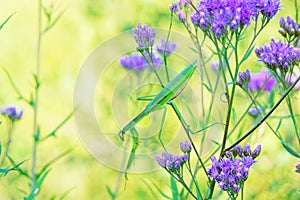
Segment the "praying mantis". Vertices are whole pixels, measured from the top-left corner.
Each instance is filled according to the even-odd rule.
[[[139,114],[119,131],[118,135],[124,142],[124,134],[128,131],[130,131],[133,142],[133,144],[129,158],[127,164],[125,171],[125,177],[127,180],[127,171],[132,164],[134,159],[136,150],[138,147],[139,142],[138,141],[138,133],[136,129],[135,130],[135,125],[152,112],[160,109],[167,104],[171,103],[171,101],[177,97],[183,91],[194,72],[197,67],[196,65],[196,61],[195,61],[189,65],[184,69],[165,85],[162,89],[147,105],[143,111]]]

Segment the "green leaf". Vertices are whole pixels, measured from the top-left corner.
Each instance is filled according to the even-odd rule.
[[[179,195],[177,184],[177,183],[173,176],[171,176],[170,179],[171,184],[172,198],[174,200],[180,200]]]
[[[112,199],[116,196],[115,195],[109,187],[107,184],[105,187],[107,191]]]
[[[33,74],[35,86],[35,89],[38,89],[39,88],[41,84],[37,75],[35,74]]]
[[[275,91],[277,90],[271,90],[271,91],[268,98],[269,106],[271,109],[274,105],[275,99],[275,96],[276,92]]]
[[[234,123],[238,122],[237,121],[237,116],[236,111],[234,107],[232,107],[232,118]]]
[[[279,121],[275,132],[279,132],[278,131],[281,126],[282,122],[282,118],[281,117]]]
[[[157,200],[161,199],[159,198],[158,197],[157,193],[155,193],[151,186],[144,180],[143,179],[140,181],[145,182],[143,183],[147,186],[147,190],[149,190],[154,198]],[[160,189],[161,188],[158,188],[159,192],[161,192]]]
[[[74,150],[74,148],[70,148],[72,149],[69,149],[63,152],[55,157],[46,164],[45,164],[37,175],[37,179],[41,176],[43,176],[41,175],[45,172],[50,170],[47,169],[53,164],[68,154],[72,151]]]
[[[293,149],[282,139],[281,140],[280,139],[281,143],[286,150],[292,155],[298,158],[300,158],[300,155]]]
[[[234,85],[234,82],[228,82],[227,81],[226,86],[233,85]]]
[[[255,46],[253,45],[246,53],[240,63],[241,63],[248,59],[248,58],[251,54]]]
[[[47,135],[40,140],[41,143],[43,141],[50,137],[54,137],[56,136],[56,132],[64,125],[65,125],[66,121],[67,123],[73,115],[73,112],[71,112],[60,124],[56,127]],[[77,111],[77,108],[76,109]]]
[[[70,192],[76,187],[71,187],[73,188],[70,188],[63,193],[59,199],[60,200],[61,200],[65,199],[68,194],[70,194]]]
[[[202,85],[206,87],[205,88],[209,91],[208,92],[212,93],[212,89],[206,84],[203,82]]]
[[[47,171],[39,178],[38,178],[35,186],[27,198],[29,200],[33,200],[36,195],[37,195],[41,188],[42,184],[45,180],[45,179],[49,173],[51,171],[49,170]]]
[[[20,166],[28,160],[23,160],[25,161],[22,161],[10,168],[1,169],[0,167],[0,173],[4,174],[2,175],[5,176],[11,171],[14,171],[19,169],[19,165]]]
[[[46,33],[48,31],[52,28],[53,28],[53,27],[59,20],[63,14],[65,12],[60,12],[62,13],[59,13],[57,17],[50,23],[49,23],[42,33]]]
[[[2,149],[1,140],[0,142],[0,157],[2,153]]]
[[[201,193],[201,191],[198,191],[198,189],[196,189],[196,193],[197,197],[198,200],[202,200],[203,199]],[[200,189],[200,186],[197,180],[196,179],[195,183],[197,187],[198,188]]]
[[[221,146],[221,144],[215,140],[213,140],[211,139],[212,142],[218,146]]]
[[[167,195],[163,192],[159,186],[157,186],[157,184],[151,180],[150,180],[154,187],[158,190],[159,194],[160,194],[164,197],[168,199],[173,199]],[[150,188],[152,188],[147,182],[143,180],[144,183]],[[155,197],[157,196],[155,195],[154,195]]]
[[[9,21],[12,16],[16,14],[16,12],[15,12],[12,14],[7,18],[6,19],[0,26],[0,30],[2,30],[2,29],[7,22]]]

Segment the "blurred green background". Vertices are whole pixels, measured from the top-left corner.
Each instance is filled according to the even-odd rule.
[[[40,94],[39,121],[43,133],[48,133],[73,110],[73,92],[77,74],[82,64],[92,50],[102,42],[123,31],[130,29],[135,26],[137,22],[147,23],[155,27],[168,28],[169,18],[169,11],[168,7],[171,1],[148,0],[109,0],[71,0],[67,1],[43,1],[45,6],[53,4],[59,11],[63,10],[64,14],[52,30],[46,33],[42,40],[41,87]],[[73,147],[77,148],[54,165],[37,199],[48,199],[53,196],[59,197],[67,191],[71,190],[65,199],[110,199],[105,187],[106,185],[114,189],[118,176],[118,172],[101,164],[86,151],[77,134],[74,123],[71,119],[60,131],[57,138],[53,138],[38,147],[38,165],[49,160],[53,156]],[[32,75],[35,70],[35,60],[37,37],[37,1],[27,0],[16,0],[12,1],[0,1],[0,22],[12,13],[16,13],[0,33],[0,66],[5,68],[10,72],[21,91],[28,97],[32,91],[33,81]],[[263,125],[249,142],[255,144],[262,143],[263,149],[259,161],[251,170],[249,179],[246,183],[245,193],[248,199],[299,199],[299,188],[300,182],[299,175],[294,173],[295,164],[300,162],[291,156],[281,148],[279,141]],[[15,105],[24,109],[24,118],[18,122],[17,127],[13,135],[12,154],[17,161],[29,157],[32,146],[32,111],[24,102],[17,100],[17,96],[4,73],[0,70],[0,106]],[[155,182],[169,194],[169,177],[163,170],[151,173],[143,174],[130,174],[125,189],[125,181],[121,179],[119,199],[145,199],[145,194],[150,195],[148,199],[154,199],[148,187],[143,181]],[[0,199],[21,199],[22,195],[17,188],[28,189],[28,181],[23,178],[18,178],[14,171],[6,177],[0,179]],[[271,37],[279,38],[277,31],[279,16],[294,15],[293,0],[284,0],[282,4],[282,9],[261,35],[257,43],[262,44],[269,41]],[[249,68],[254,71],[261,71],[254,55],[244,68]],[[176,19],[173,29],[186,34],[183,28]],[[0,125],[0,137],[3,137],[7,127]],[[159,195],[157,199],[162,199]]]

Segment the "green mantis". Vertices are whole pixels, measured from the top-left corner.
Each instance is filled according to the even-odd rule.
[[[131,151],[131,153],[128,160],[125,172],[125,177],[127,180],[127,171],[130,167],[134,159],[135,153],[138,146],[138,134],[136,128],[135,130],[135,125],[152,112],[162,108],[165,104],[169,103],[179,95],[183,91],[194,72],[196,68],[196,61],[193,62],[193,63],[188,66],[184,69],[169,82],[163,88],[147,105],[144,110],[126,125],[124,127],[122,130],[120,130],[118,134],[120,138],[124,141],[124,135],[127,131],[131,131],[131,136],[133,140],[133,145]]]
[[[137,123],[152,112],[157,110],[161,108],[167,103],[171,101],[177,97],[184,89],[186,86],[188,81],[193,74],[196,68],[196,64],[195,66],[196,61],[193,62],[193,63],[188,66],[184,69],[167,84],[164,87],[149,103],[141,113],[139,114],[122,129],[118,134],[123,141],[125,132],[129,131],[134,128]]]

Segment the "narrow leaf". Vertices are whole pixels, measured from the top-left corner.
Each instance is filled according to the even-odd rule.
[[[279,128],[280,128],[282,123],[282,120],[281,117],[279,121],[275,132],[278,132]]]
[[[202,85],[206,87],[205,88],[209,91],[208,92],[212,93],[212,89],[206,84],[203,82]]]
[[[246,53],[240,63],[241,63],[248,59],[248,58],[251,54],[255,46],[253,45]]]
[[[54,127],[56,128],[52,131],[50,133],[40,140],[40,142],[45,140],[46,139],[50,137],[54,137],[56,136],[56,132],[64,125],[65,125],[66,121],[67,123],[73,115],[73,112],[72,112],[56,127]]]
[[[162,191],[161,189],[155,182],[151,181],[154,186],[159,192],[162,196],[168,199],[173,199],[167,195],[163,192]]]
[[[75,188],[73,187],[71,188],[70,188],[62,194],[60,198],[58,199],[61,200],[62,200],[66,198],[69,193],[70,195],[70,192]]]
[[[281,143],[286,150],[292,155],[298,158],[300,158],[300,155],[293,149],[282,139],[281,140],[280,139]]]
[[[202,200],[203,199],[201,193],[202,192],[197,189],[196,190],[197,199],[199,200]],[[200,189],[200,186],[197,180],[195,181],[196,187]]]
[[[105,187],[111,198],[113,199],[115,195],[114,194],[108,185],[105,186]]]
[[[7,22],[9,21],[12,16],[16,14],[16,12],[15,12],[12,14],[7,18],[6,19],[0,26],[0,30],[2,30],[2,29]]]
[[[40,190],[41,186],[48,174],[49,174],[50,170],[46,171],[43,175],[43,176],[40,177],[37,181],[35,186],[27,198],[27,199],[31,200],[34,199],[34,198]]]
[[[171,176],[170,179],[171,185],[172,195],[172,199],[175,200],[180,200],[179,195],[177,184],[177,183],[173,176]]]
[[[271,91],[268,98],[269,106],[271,109],[274,105],[275,99],[276,90],[271,90]]]
[[[63,152],[55,157],[42,167],[42,168],[38,174],[37,177],[38,178],[46,171],[47,171],[50,166],[62,158],[68,154],[72,151],[74,150],[74,148],[70,148],[72,149],[69,149]]]

